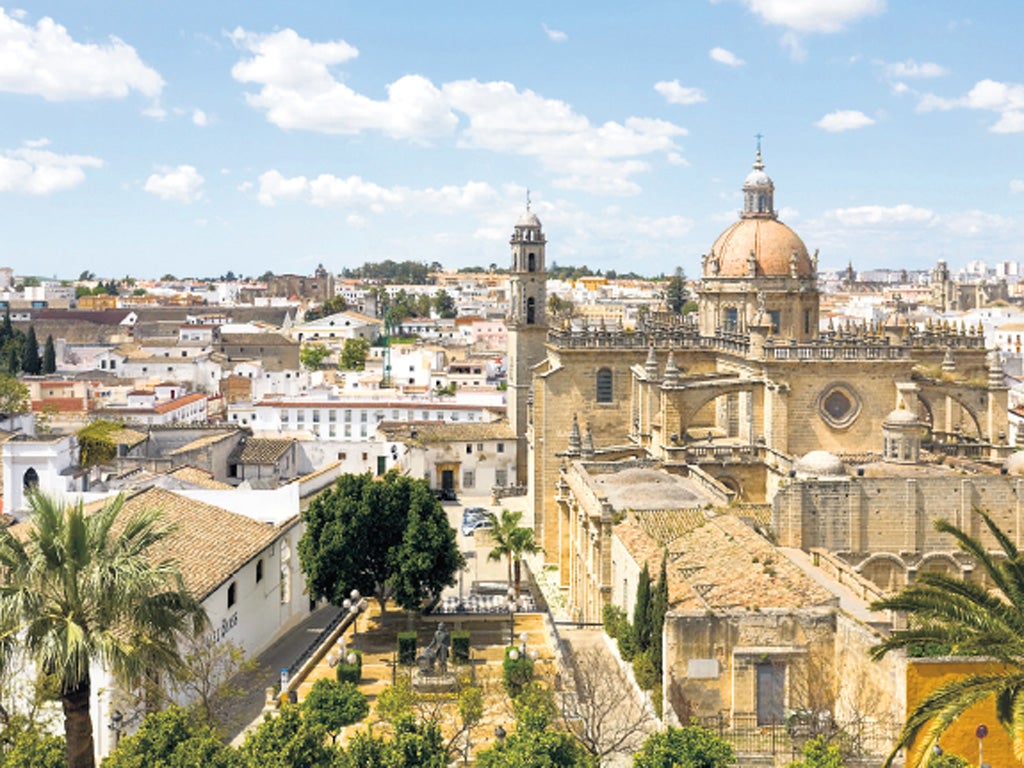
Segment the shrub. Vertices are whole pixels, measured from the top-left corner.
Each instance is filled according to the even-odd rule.
[[[362,655],[361,651],[355,650],[350,650],[339,662],[336,668],[337,681],[342,682],[349,682],[354,684],[358,684],[361,678],[362,662]],[[354,656],[354,662],[348,662]]]
[[[632,661],[640,650],[634,627],[624,618],[619,625],[617,637],[617,644],[621,657],[626,661]]]
[[[624,611],[616,605],[607,602],[603,607],[603,612],[602,617],[605,633],[610,637],[614,639],[618,637],[619,632],[622,622],[626,621],[626,616]]]
[[[470,647],[470,633],[466,630],[452,631],[451,638],[451,653],[453,663],[466,663],[469,661]]]
[[[417,635],[416,631],[398,632],[397,639],[398,645],[399,663],[405,665],[414,665],[416,661]]]
[[[515,647],[511,646],[505,649],[505,657],[503,663],[503,682],[509,696],[514,699],[520,695],[524,688],[533,680],[533,661],[526,655],[520,654]],[[512,651],[515,651],[516,658],[512,658]]]
[[[652,657],[650,649],[636,653],[633,659],[633,669],[635,678],[641,689],[649,691],[659,682],[657,672]]]

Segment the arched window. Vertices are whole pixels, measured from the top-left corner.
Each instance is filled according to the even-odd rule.
[[[532,272],[536,271],[536,255],[531,251],[528,255],[528,271]]]
[[[613,402],[613,380],[611,368],[602,368],[597,371],[596,382],[596,401],[599,403],[609,403]]]
[[[24,473],[23,480],[23,494],[28,495],[38,490],[39,482],[38,474],[34,468],[30,468]]]
[[[526,308],[526,324],[535,324],[535,312],[536,314],[535,299],[531,297],[527,299]]]

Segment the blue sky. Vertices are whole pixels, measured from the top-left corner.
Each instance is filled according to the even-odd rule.
[[[312,271],[321,262],[332,271],[382,258],[438,261],[450,267],[508,263],[508,237],[529,193],[548,237],[549,261],[652,274],[682,267],[693,277],[716,235],[734,219],[759,132],[781,219],[798,231],[824,268],[929,267],[942,257],[957,268],[971,259],[1024,261],[1024,69],[1024,3],[860,0],[690,0],[636,3],[329,2],[55,1],[3,9],[0,26],[0,262],[19,273],[76,278],[84,269],[109,277]]]

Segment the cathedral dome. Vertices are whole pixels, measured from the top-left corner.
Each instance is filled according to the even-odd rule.
[[[749,258],[752,252],[756,260],[757,276],[791,276],[791,263],[795,264],[796,277],[812,277],[814,270],[806,246],[794,231],[774,218],[742,218],[722,233],[712,247],[713,256],[717,259],[717,275],[728,277],[741,277],[750,276]]]
[[[532,211],[528,210],[520,216],[515,225],[517,227],[534,227],[538,228],[541,227],[541,223],[536,215]]]
[[[805,455],[795,463],[794,468],[798,476],[811,477],[826,477],[845,476],[845,471],[841,460],[833,454],[823,450],[814,450]]]

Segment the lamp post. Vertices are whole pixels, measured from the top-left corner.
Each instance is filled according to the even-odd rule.
[[[118,710],[114,710],[111,716],[111,721],[108,727],[113,733],[113,744],[115,749],[118,747],[120,738],[124,725],[124,718],[122,713]]]
[[[358,589],[353,589],[350,594],[350,597],[343,600],[342,606],[344,610],[350,614],[352,618],[352,647],[356,647],[356,638],[358,630],[358,616],[363,608],[362,598]]]
[[[508,608],[510,620],[510,638],[509,645],[515,645],[515,636],[514,617],[516,608],[515,593],[514,588],[510,587],[507,594],[508,598]]]
[[[978,764],[980,768],[985,768],[985,764],[983,758],[983,740],[988,734],[988,727],[984,724],[978,724],[975,734],[978,739],[979,755]]]

